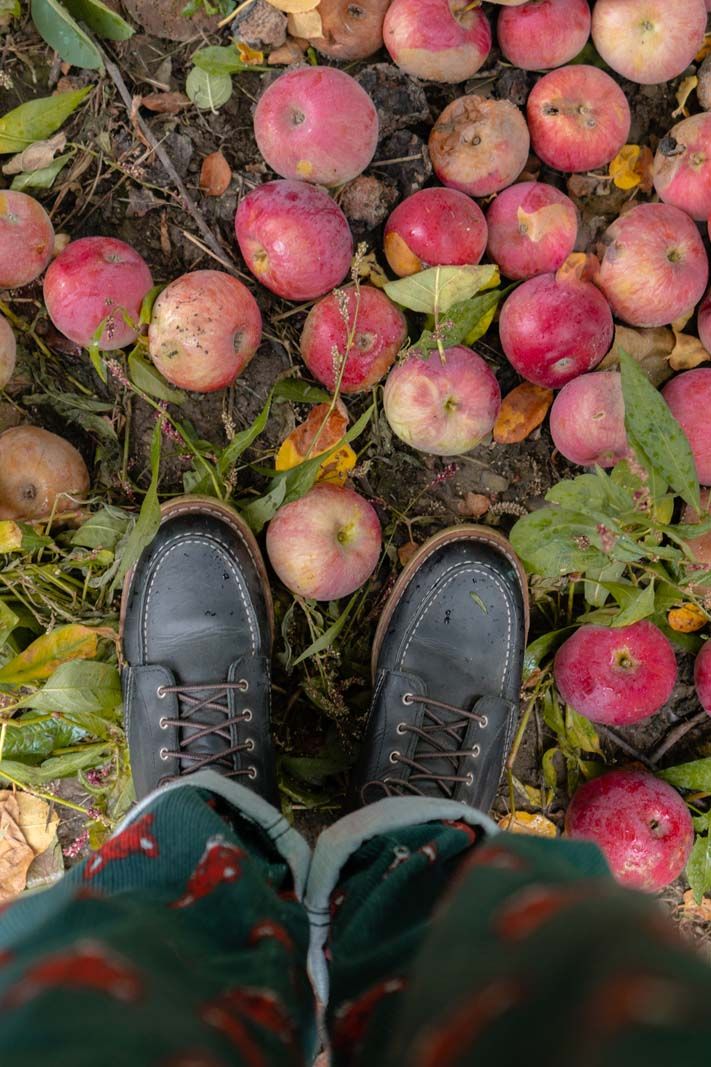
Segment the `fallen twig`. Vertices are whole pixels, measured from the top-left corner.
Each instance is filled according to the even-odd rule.
[[[650,758],[653,765],[657,764],[660,759],[689,732],[697,726],[707,721],[709,717],[707,711],[702,711],[691,717],[683,720],[671,729],[657,747],[652,753]]]

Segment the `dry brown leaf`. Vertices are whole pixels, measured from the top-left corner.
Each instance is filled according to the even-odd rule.
[[[543,421],[553,401],[553,391],[528,382],[524,382],[512,390],[503,400],[493,431],[494,441],[498,444],[512,444],[525,440]]]
[[[268,0],[266,1],[279,10],[288,13],[301,13],[312,10],[318,6],[319,0]]]
[[[707,897],[703,897],[700,903],[697,903],[692,890],[687,890],[683,896],[683,912],[684,916],[705,921],[711,921],[711,900]]]
[[[49,804],[45,801],[28,793],[18,791],[16,798],[19,809],[19,825],[28,844],[36,855],[40,855],[50,847],[56,837],[59,823],[59,817],[57,811],[51,811]]]
[[[553,822],[540,813],[535,814],[519,811],[514,814],[505,815],[499,822],[499,828],[514,833],[553,838],[557,837],[557,828]]]
[[[264,54],[261,50],[255,49],[245,42],[237,40],[235,44],[240,60],[247,65],[262,65],[264,62]]]
[[[398,557],[400,564],[404,567],[416,553],[420,546],[413,541],[409,541],[398,548]]]
[[[223,195],[229,186],[232,178],[232,172],[229,164],[222,153],[218,150],[205,157],[202,163],[199,180],[199,189],[208,196],[218,197]]]
[[[298,44],[293,39],[289,38],[285,43],[269,53],[267,61],[269,65],[289,65],[302,62],[305,50]]]
[[[61,132],[47,140],[37,141],[9,160],[2,168],[2,172],[8,176],[22,173],[33,172],[49,166],[56,154],[63,151],[67,142],[66,135]]]
[[[610,351],[598,366],[600,370],[619,367],[620,351],[625,351],[639,363],[640,367],[655,386],[659,386],[671,377],[673,372],[669,364],[669,358],[674,348],[675,340],[673,331],[667,327],[640,329],[617,325],[615,331],[614,343]]]
[[[145,95],[141,99],[142,106],[155,113],[170,114],[177,114],[186,107],[190,106],[191,102],[187,96],[180,92],[163,92],[161,93],[153,93]]]
[[[288,31],[292,36],[296,37],[312,39],[322,37],[323,31],[323,23],[318,9],[314,9],[309,11],[303,12],[289,13],[287,20],[287,25]]]
[[[389,280],[385,272],[377,259],[374,250],[362,256],[357,258],[357,270],[359,278],[367,281],[371,284],[382,289]]]
[[[597,256],[591,253],[573,252],[566,259],[556,273],[557,282],[563,282],[567,281],[594,282],[600,270],[600,262]]]
[[[667,621],[672,630],[679,633],[695,633],[704,627],[709,621],[705,612],[695,604],[690,602],[668,612]]]
[[[698,77],[694,75],[686,78],[682,81],[676,94],[676,98],[679,106],[672,112],[672,117],[677,118],[683,116],[688,117],[689,112],[686,106],[690,95],[695,90],[698,85]]]
[[[711,359],[711,355],[703,345],[699,338],[673,330],[676,343],[669,357],[669,364],[675,371],[692,369],[704,362]]]
[[[467,492],[462,500],[459,501],[457,508],[459,514],[474,518],[480,518],[484,516],[491,507],[491,501],[488,496],[479,493]]]
[[[26,886],[27,872],[35,856],[19,826],[19,807],[15,794],[3,790],[0,794],[0,904],[10,901],[19,895]]]

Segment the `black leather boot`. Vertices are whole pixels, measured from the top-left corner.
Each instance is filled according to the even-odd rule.
[[[487,813],[493,803],[516,725],[528,620],[527,584],[523,568],[504,537],[485,527],[462,526],[446,530],[427,541],[407,564],[388,599],[376,633],[373,651],[374,696],[360,760],[353,781],[353,803],[360,806],[390,795],[421,795],[462,801]]]
[[[253,535],[240,517],[230,507],[210,499],[184,497],[164,505],[160,530],[125,581],[122,604],[123,682],[129,749],[135,787],[139,799],[166,782],[202,769],[211,768],[276,802],[278,796],[270,731],[270,663],[273,635],[272,603],[263,560]]]

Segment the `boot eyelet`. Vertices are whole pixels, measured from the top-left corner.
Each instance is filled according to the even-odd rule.
[[[401,699],[404,706],[410,706],[413,702],[414,694],[410,693],[404,693]]]
[[[473,773],[469,773],[466,777],[466,785],[468,786],[472,786],[474,782],[474,777]]]
[[[481,746],[477,744],[472,749],[470,754],[472,758],[476,758],[480,755],[481,751]]]
[[[165,717],[161,717],[159,721],[159,725],[162,730],[164,730],[168,728],[168,724],[166,719]]]
[[[397,751],[392,751],[389,755],[389,763],[394,764],[398,762],[401,754]]]
[[[156,689],[156,696],[160,699],[165,699],[167,695],[162,685]]]
[[[245,708],[242,713],[243,720],[246,722],[252,722],[253,714],[250,708]]]
[[[167,748],[161,748],[159,754],[161,760],[166,762],[169,758],[169,756]]]
[[[397,724],[396,733],[399,735],[403,735],[406,731],[407,727],[406,723],[401,722]]]
[[[488,716],[483,715],[479,721],[479,725],[481,729],[485,729],[489,723]]]
[[[253,765],[249,767],[247,772],[248,776],[251,780],[255,780],[257,777],[257,768]]]
[[[255,743],[253,739],[248,738],[245,743],[246,750],[249,752],[253,751],[255,747]]]
[[[246,679],[240,679],[238,682],[238,686],[241,692],[247,692],[249,689],[249,681]]]

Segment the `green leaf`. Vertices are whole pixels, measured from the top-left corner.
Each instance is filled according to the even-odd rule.
[[[115,41],[126,40],[133,36],[135,31],[129,23],[100,0],[63,0],[64,5],[74,18],[84,23],[99,36],[106,39]]]
[[[20,706],[40,711],[61,712],[72,714],[79,712],[100,713],[113,718],[122,701],[120,678],[116,667],[102,662],[75,661],[62,664],[57,668],[41,689],[21,699]]]
[[[360,595],[360,590],[351,596],[345,608],[333,624],[303,652],[297,657],[292,666],[294,666],[330,648],[340,633]]]
[[[161,431],[160,421],[156,420],[153,431],[150,450],[151,472],[151,481],[142,503],[141,510],[133,528],[127,538],[123,548],[120,565],[113,583],[114,589],[118,586],[128,571],[135,565],[144,549],[150,544],[158,530],[161,516],[158,495],[158,486],[160,473]]]
[[[440,323],[439,337],[445,348],[466,342],[469,346],[485,334],[501,299],[515,287],[511,286],[507,290],[493,289],[475,296],[471,299],[454,305],[446,312],[444,321]],[[438,347],[434,332],[430,329],[425,329],[412,347],[423,354]]]
[[[143,356],[138,347],[135,347],[128,356],[128,364],[129,376],[133,384],[149,396],[171,403],[178,404],[184,403],[187,398],[186,393],[170,385],[155,367]]]
[[[103,65],[102,57],[95,44],[59,0],[31,0],[31,9],[32,19],[39,34],[59,55],[64,61],[81,68],[90,69],[101,69]]]
[[[303,757],[281,756],[279,760],[279,768],[311,784],[321,784],[325,778],[343,773],[349,769],[351,762],[345,755],[330,755],[317,757]]]
[[[87,86],[81,89],[57,94],[53,96],[31,100],[6,113],[0,120],[0,154],[17,153],[37,141],[45,139],[55,132],[76,109],[92,90],[93,86]]]
[[[615,561],[601,566],[590,567],[585,573],[584,594],[586,602],[593,607],[603,607],[610,595],[606,583],[621,577],[625,569],[625,563]]]
[[[5,602],[0,600],[0,650],[4,647],[8,639],[20,621],[19,617]]]
[[[547,750],[543,755],[542,760],[542,768],[544,783],[549,789],[556,789],[558,782],[558,773],[555,762],[555,757],[561,751],[557,746]]]
[[[0,779],[7,776],[29,787],[44,785],[56,778],[74,776],[78,771],[97,766],[105,760],[111,752],[112,746],[103,741],[99,743],[85,745],[77,752],[67,753],[47,759],[37,768],[15,761],[3,759],[0,763]]]
[[[261,411],[249,427],[235,435],[222,452],[218,461],[218,470],[222,478],[226,476],[244,452],[265,429],[271,406],[273,392],[268,397]]]
[[[215,46],[209,46],[199,50],[193,55],[192,60],[196,67],[210,75],[229,75],[249,71],[263,72],[273,69],[266,66],[247,65],[240,58],[235,48],[228,46],[223,47]]]
[[[683,499],[701,513],[699,484],[694,460],[688,440],[659,391],[652,385],[634,360],[626,352],[620,352],[620,361],[623,393],[625,404],[625,425],[633,448],[639,448],[654,468]]]
[[[654,581],[651,581],[646,587],[635,594],[625,608],[615,617],[612,623],[612,627],[621,627],[628,626],[647,618],[655,613],[655,592]]]
[[[698,792],[711,792],[711,757],[709,757],[678,765],[658,772],[658,776],[675,787]]]
[[[23,397],[24,402],[33,405],[47,405],[65,420],[72,422],[105,441],[117,442],[117,434],[108,416],[113,412],[113,404],[80,394],[62,393],[47,389],[46,392]]]
[[[19,18],[21,14],[20,4],[19,0],[0,0],[0,27],[4,26],[12,18]]]
[[[24,172],[15,176],[11,184],[11,189],[17,191],[23,191],[27,189],[49,189],[53,184],[57,176],[65,166],[74,157],[71,152],[57,157],[47,166],[31,172]]]
[[[688,861],[685,873],[697,904],[701,903],[705,894],[711,891],[711,836],[708,832],[697,836]],[[708,816],[706,816],[706,826],[707,832],[711,827],[711,823]]]
[[[0,670],[0,683],[4,686],[24,686],[48,678],[64,662],[76,659],[92,659],[96,656],[98,647],[98,636],[96,631],[79,624],[69,624],[58,627],[39,637]]]
[[[329,393],[324,389],[316,386],[302,379],[288,378],[277,382],[272,391],[273,399],[282,399],[298,403],[305,403],[312,404],[329,402],[331,398]]]
[[[191,101],[200,109],[216,111],[228,101],[232,94],[232,80],[229,74],[210,74],[198,67],[193,67],[186,80],[186,92]]]
[[[442,313],[446,312],[455,305],[468,300],[481,290],[498,284],[499,278],[498,267],[485,265],[483,266],[436,266],[386,284],[383,291],[396,303],[413,311],[429,314]]]
[[[139,316],[139,323],[142,325],[149,325],[152,318],[154,305],[161,292],[166,288],[166,284],[160,284],[152,287],[143,299],[140,309]]]
[[[523,668],[524,680],[528,679],[541,665],[578,627],[569,626],[545,634],[529,644],[525,651]]]
[[[585,571],[590,567],[608,562],[595,546],[595,528],[586,517],[570,511],[549,507],[541,509],[519,519],[511,530],[510,539],[515,551],[523,561],[529,571],[547,577],[559,577],[566,574]]]
[[[14,760],[30,763],[38,763],[49,757],[55,750],[72,746],[84,740],[87,735],[85,730],[58,717],[47,717],[37,720],[32,712],[16,718],[6,732],[3,754],[3,759]]]
[[[84,547],[90,549],[106,549],[113,550],[124,535],[129,523],[129,517],[125,512],[105,504],[99,511],[94,514],[75,531],[71,534],[71,545],[79,547]]]
[[[566,739],[573,748],[592,753],[601,754],[600,743],[598,735],[592,723],[569,706],[566,706],[565,717],[565,731]]]

